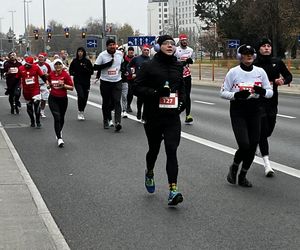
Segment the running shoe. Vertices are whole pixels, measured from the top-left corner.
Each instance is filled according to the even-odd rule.
[[[41,110],[40,113],[42,118],[46,118],[46,116],[44,110]]]
[[[128,115],[126,111],[123,111],[122,114],[122,118],[128,118]]]
[[[176,190],[170,190],[169,196],[168,199],[168,205],[173,206],[177,205],[177,204],[182,202],[183,201],[183,197],[181,193]]]
[[[57,142],[58,143],[58,147],[62,148],[63,146],[64,148],[64,142],[62,138],[59,138]]]
[[[273,177],[274,173],[274,171],[270,165],[265,165],[265,176],[268,177]]]
[[[237,174],[238,170],[238,166],[232,164],[229,168],[229,171],[227,177],[227,181],[232,184],[236,184]]]
[[[85,120],[84,113],[80,111],[78,113],[77,119],[81,121]]]
[[[191,115],[187,115],[189,116],[186,116],[185,123],[186,124],[190,125],[191,124],[193,123],[193,119]]]
[[[252,183],[245,177],[243,177],[239,175],[238,178],[238,184],[243,187],[252,187]]]
[[[103,123],[104,129],[109,129],[109,122],[106,120],[104,120]]]
[[[147,170],[146,169],[145,180],[145,186],[148,192],[150,193],[154,193],[155,191],[155,186],[154,177],[153,173],[152,175],[149,175]]]
[[[42,126],[41,123],[37,123],[36,126],[39,130]]]
[[[117,132],[119,132],[122,128],[121,124],[120,123],[116,123],[115,130]]]
[[[109,120],[108,125],[109,123],[109,127],[114,127],[114,124],[112,120]]]

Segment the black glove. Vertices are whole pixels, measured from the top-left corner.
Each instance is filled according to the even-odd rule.
[[[247,90],[243,90],[238,92],[237,91],[234,95],[234,98],[237,99],[246,99],[250,96],[250,92]]]
[[[184,111],[185,107],[184,103],[181,101],[179,101],[178,105],[177,110],[179,114]]]
[[[266,92],[267,91],[263,88],[257,85],[253,85],[255,86],[253,88],[255,93],[261,95],[261,96],[265,96]]]
[[[193,60],[191,58],[187,58],[186,61],[187,64],[193,64]]]
[[[163,87],[161,88],[160,88],[158,92],[159,92],[159,96],[162,97],[169,97],[170,95],[171,90],[170,89],[169,87]]]

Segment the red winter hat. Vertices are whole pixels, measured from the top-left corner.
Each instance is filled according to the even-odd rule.
[[[149,44],[145,44],[141,47],[144,48],[150,49],[151,48]]]
[[[188,39],[187,35],[185,34],[180,34],[179,36],[179,40],[184,40]]]
[[[27,64],[28,64],[32,65],[34,62],[34,58],[32,57],[29,57],[25,58],[26,65]]]

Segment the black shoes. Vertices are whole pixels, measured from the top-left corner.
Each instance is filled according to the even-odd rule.
[[[106,120],[103,121],[104,126],[103,124],[104,128],[105,129],[109,129],[109,122]]]
[[[238,170],[238,166],[232,164],[229,168],[229,171],[227,177],[227,181],[232,184],[236,184],[237,174]]]
[[[233,164],[229,167],[229,171],[227,177],[227,181],[232,184],[236,184],[237,180],[237,178],[238,166]],[[241,172],[238,177],[238,185],[242,186],[243,187],[252,187],[252,183],[251,182],[247,180],[246,175],[247,171],[243,171],[243,169],[242,168]]]
[[[252,183],[249,181],[248,181],[246,177],[243,177],[239,175],[238,180],[238,185],[239,185],[243,187],[252,187]]]
[[[120,123],[116,123],[115,127],[115,131],[118,132],[122,129],[122,127]]]

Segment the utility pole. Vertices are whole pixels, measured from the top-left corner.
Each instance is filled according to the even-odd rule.
[[[46,24],[45,9],[45,0],[43,0],[43,19],[44,29],[43,36],[44,44],[43,42],[44,46],[44,52],[46,52],[46,43],[47,39],[46,28]]]
[[[106,43],[105,45],[106,41],[106,13],[105,0],[102,0],[103,6],[103,20],[102,35],[102,51],[106,50],[105,49]]]
[[[2,17],[0,17],[0,32],[1,36],[0,40],[1,38],[0,43],[0,54],[2,57],[3,49],[3,44],[2,29],[2,19],[5,19]]]

